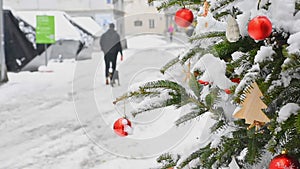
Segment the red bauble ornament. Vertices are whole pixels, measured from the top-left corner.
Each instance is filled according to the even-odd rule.
[[[192,11],[186,8],[181,8],[183,9],[178,10],[175,15],[175,22],[178,26],[183,27],[188,27],[193,21],[194,17]]]
[[[230,89],[226,89],[224,90],[226,94],[231,94],[231,90]]]
[[[249,36],[255,40],[262,40],[270,36],[272,32],[272,24],[270,20],[265,16],[258,16],[254,18],[248,23],[248,32]]]
[[[116,134],[117,134],[122,137],[127,136],[129,134],[131,134],[132,130],[131,123],[128,119],[124,118],[119,118],[119,119],[115,121],[113,128]]]
[[[206,86],[207,85],[210,83],[208,81],[198,80],[198,83]]]
[[[230,80],[234,83],[235,83],[239,84],[240,82],[240,78],[231,78]]]
[[[269,169],[300,169],[300,165],[297,159],[295,159],[286,154],[282,154],[278,155],[272,159],[269,165]]]

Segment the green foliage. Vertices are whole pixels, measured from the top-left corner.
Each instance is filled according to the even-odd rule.
[[[205,98],[206,106],[210,107],[211,108],[212,107],[214,103],[214,99],[215,99],[213,95],[212,94],[208,94]]]
[[[252,130],[248,132],[248,142],[247,146],[248,150],[245,159],[245,161],[251,165],[252,165],[260,161],[261,160],[262,150],[263,150],[262,147],[264,144],[261,143],[264,143],[259,141],[263,140],[262,136],[263,136],[262,134],[258,134],[254,131]]]
[[[242,12],[237,9],[233,7],[232,9],[225,8],[227,7],[231,4],[237,1],[238,0],[220,0],[215,6],[211,7],[211,11],[213,14],[215,19],[219,20],[224,19],[224,17],[228,16],[229,14],[235,16],[239,14],[242,14],[240,13]]]
[[[175,58],[169,61],[166,65],[161,68],[160,72],[163,74],[167,71],[166,70],[170,68],[176,64],[180,61],[178,57]]]
[[[148,0],[148,3],[151,3],[155,1],[161,2],[160,6],[157,7],[157,8],[159,11],[163,9],[166,9],[172,6],[179,6],[184,7],[193,5],[197,4],[201,4],[205,1],[201,0]]]
[[[221,138],[225,140],[222,141],[222,144],[217,147],[218,151],[216,151],[216,155],[215,155],[218,162],[216,164],[217,168],[221,167],[222,166],[228,166],[230,161],[231,161],[232,156],[235,155],[236,152],[239,151],[238,148],[243,148],[238,146],[240,146],[240,144],[239,140],[229,139],[224,138],[226,137]],[[232,147],[235,146],[234,148]]]
[[[200,149],[192,153],[188,158],[180,164],[180,168],[184,167],[194,160],[198,160],[199,162],[199,166],[205,168],[219,168],[222,166],[228,166],[232,158],[233,154],[237,153],[241,145],[239,140],[227,139],[226,140],[223,136],[221,144],[214,148],[211,147],[211,144],[206,145],[204,148],[200,148]]]
[[[200,97],[200,93],[203,88],[198,82],[195,76],[192,75],[188,83],[190,88],[193,92],[196,97],[198,98]]]
[[[209,142],[204,145],[199,145],[199,147],[179,164],[178,163],[180,156],[175,156],[168,154],[162,155],[157,161],[163,164],[162,168],[166,169],[170,167],[184,168],[192,162],[197,164],[195,168],[214,168],[227,167],[233,157],[241,156],[241,153],[245,153],[244,159],[237,161],[241,168],[248,168],[257,164],[261,161],[266,151],[277,154],[283,149],[287,149],[292,154],[297,157],[300,157],[300,111],[296,114],[291,116],[285,121],[281,123],[277,123],[278,112],[282,107],[289,103],[295,103],[300,105],[300,74],[300,53],[288,53],[287,49],[288,45],[287,40],[289,37],[289,32],[279,33],[274,30],[270,38],[263,41],[255,41],[251,38],[246,36],[233,43],[226,40],[224,32],[209,32],[194,36],[190,38],[191,48],[181,55],[168,62],[161,70],[161,73],[165,73],[169,69],[178,64],[184,65],[187,61],[199,59],[204,55],[210,53],[226,62],[226,77],[231,78],[239,77],[243,82],[240,84],[236,84],[230,87],[230,91],[235,91],[235,93],[228,96],[228,100],[237,105],[243,101],[249,84],[255,80],[263,93],[263,98],[261,98],[268,107],[264,112],[272,121],[258,128],[254,127],[248,130],[244,120],[236,120],[228,119],[225,115],[224,109],[217,104],[224,102],[224,91],[212,85],[206,87],[209,91],[205,97],[201,97],[204,87],[197,82],[197,77],[193,76],[189,81],[188,86],[167,80],[163,80],[147,83],[143,85],[136,91],[130,92],[117,99],[116,102],[126,99],[142,99],[146,97],[159,97],[161,93],[167,92],[170,97],[160,103],[150,105],[150,108],[141,109],[137,112],[133,113],[135,115],[150,110],[170,106],[174,106],[177,108],[188,105],[192,108],[176,121],[176,125],[183,124],[200,116],[208,111],[212,113],[212,118],[217,122],[210,128],[213,136],[218,137],[219,144]],[[243,12],[233,6],[238,0],[221,0],[211,5],[211,11],[215,19],[221,20],[229,14],[236,16]],[[202,5],[205,0],[183,0],[179,1],[175,0],[149,0],[148,2],[156,1],[161,2],[160,10],[173,6],[180,7],[186,6],[191,7]],[[272,57],[273,61],[266,61],[262,63],[254,63],[254,59],[261,46],[272,46],[275,53]],[[258,8],[268,10],[270,2],[262,2],[258,1]],[[232,60],[232,54],[238,51],[242,55],[236,60]],[[298,0],[296,2],[296,13],[300,9]],[[200,47],[203,43],[208,44],[206,48]]]
[[[298,0],[296,0],[295,3],[295,15],[300,9],[300,1]]]
[[[206,108],[205,104],[201,103],[196,97],[191,95],[187,93],[186,89],[177,83],[172,81],[166,80],[158,80],[160,81],[149,82],[140,87],[139,90],[127,93],[122,96],[118,98],[114,102],[114,104],[123,100],[130,99],[145,97],[159,97],[162,91],[167,91],[170,97],[170,98],[167,99],[160,103],[156,103],[150,107],[144,108],[142,108],[139,110],[131,113],[135,116],[143,112],[156,109],[170,106],[174,106],[178,108],[190,103],[200,107],[204,109]]]
[[[206,96],[205,101],[205,102],[208,108],[209,106],[210,110],[216,102],[218,102],[219,99],[220,101],[219,95],[220,89],[216,87],[213,88],[212,87],[210,93]]]
[[[243,69],[242,74],[245,74],[248,69],[251,68],[252,64],[251,66],[251,58],[249,54],[245,53],[244,52],[243,56],[242,56],[238,59],[234,61],[228,62],[226,66],[226,75],[231,78],[237,77],[239,76],[235,75],[235,72],[234,74],[235,69],[240,68],[238,69]],[[242,79],[243,77],[241,76],[238,78]]]
[[[166,169],[176,166],[179,159],[180,159],[180,155],[175,156],[168,153],[164,153],[166,154],[163,154],[159,157],[157,158],[157,162],[162,164],[162,165],[161,169]]]
[[[244,52],[253,51],[255,48],[256,50],[255,54],[262,44],[261,42],[259,43],[255,43],[252,38],[246,37],[245,37],[236,42],[232,43],[228,41],[224,41],[213,46],[213,50],[216,52],[216,56],[228,62],[230,62],[232,59],[231,54],[237,51]]]
[[[295,125],[298,135],[300,135],[300,111],[299,109],[297,116],[295,118]]]
[[[299,80],[292,80],[289,86],[287,87],[279,86],[270,91],[266,96],[265,94],[265,99],[264,99],[269,106],[267,107],[269,107],[267,111],[269,117],[271,117],[275,118],[276,116],[276,111],[277,111],[282,107],[288,103],[295,103],[300,105],[300,89]]]
[[[283,71],[294,70],[299,70],[300,68],[300,55],[294,54],[287,54],[285,50],[284,52],[285,49],[285,47],[283,50],[284,54],[289,60],[283,64],[282,65],[281,67]]]
[[[225,121],[223,120],[219,120],[218,122],[213,125],[210,129],[211,129],[211,132],[218,132],[219,130],[223,130],[226,126]]]
[[[200,109],[197,111],[193,111],[186,114],[182,116],[177,120],[176,121],[175,123],[178,127],[179,125],[194,119],[200,116],[206,112],[207,112],[207,109],[203,108],[201,109]]]
[[[205,54],[209,53],[210,50],[208,49],[206,49],[198,47],[196,48],[192,48],[188,50],[188,52],[181,56],[181,58],[180,63],[183,64],[187,61],[193,57],[197,55],[201,56]]]
[[[210,32],[204,33],[197,35],[192,36],[189,40],[192,44],[193,43],[200,44],[204,42],[202,41],[208,40],[212,41],[210,40],[216,41],[221,39],[225,39],[225,32],[221,31],[223,32],[217,31],[213,31],[215,32]]]
[[[170,61],[164,66],[161,68],[161,72],[164,73],[165,73],[165,71],[173,66],[178,63],[182,64],[182,65],[186,63],[187,61],[195,56],[202,56],[206,54],[211,52],[211,50],[209,47],[208,49],[199,47],[192,47],[194,48],[190,48],[187,52],[180,56],[175,58]],[[224,38],[225,34],[225,32],[212,32],[208,33],[205,33],[201,35],[194,36],[190,38],[190,42],[199,43],[203,42],[205,40],[215,40],[219,38]],[[198,46],[200,45],[195,45]]]
[[[183,161],[179,166],[179,168],[182,168],[188,165],[191,161],[195,160],[199,160],[200,163],[201,161],[201,159],[208,157],[214,152],[212,151],[214,150],[210,149],[210,145],[208,145],[204,148],[202,148],[194,152]]]
[[[269,149],[273,150],[274,153],[280,153],[280,150],[287,149],[290,154],[294,154],[296,157],[300,157],[300,144],[299,139],[300,141],[299,128],[300,125],[299,120],[300,112],[299,110],[297,115],[291,115],[287,120],[282,123],[276,123],[277,127],[272,130],[271,129],[273,137],[272,142],[269,142]],[[279,127],[281,130],[277,131]]]
[[[157,8],[159,11],[163,9],[166,9],[172,6],[179,5],[179,6],[182,5],[182,2],[177,0],[167,0],[165,1],[159,1],[161,2],[160,6],[157,7]],[[151,3],[156,0],[148,0],[148,3]]]
[[[214,7],[212,7],[211,12],[214,12],[219,11],[219,10],[224,8],[229,5],[233,2],[237,0],[220,0],[218,4]]]
[[[273,62],[268,64],[268,68],[272,70],[271,75],[268,82],[269,84],[270,86],[272,82],[273,81],[279,79],[280,73],[282,69],[281,70],[281,66],[284,62],[284,58],[285,59],[283,55],[282,50],[281,48],[275,50],[276,54],[275,55],[274,60]]]

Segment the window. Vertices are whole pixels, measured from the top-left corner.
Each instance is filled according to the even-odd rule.
[[[143,24],[141,20],[136,20],[135,22],[134,20],[134,25],[135,27],[142,26],[142,24]]]
[[[155,28],[155,24],[154,19],[150,19],[149,22],[149,28],[151,29]]]

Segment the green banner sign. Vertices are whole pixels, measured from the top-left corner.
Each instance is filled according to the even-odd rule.
[[[55,43],[55,18],[54,16],[38,15],[40,16],[36,16],[36,43],[39,44],[50,44]]]

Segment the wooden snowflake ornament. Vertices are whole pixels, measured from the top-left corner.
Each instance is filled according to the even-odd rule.
[[[256,82],[254,82],[249,89],[247,89],[245,97],[245,99],[242,103],[242,107],[240,110],[233,114],[234,117],[240,119],[245,119],[245,123],[251,125],[247,128],[249,129],[255,126],[256,126],[256,130],[257,130],[263,125],[268,122],[270,122],[270,119],[266,116],[262,110],[262,109],[266,109],[267,107],[264,102],[260,99],[263,96]]]

